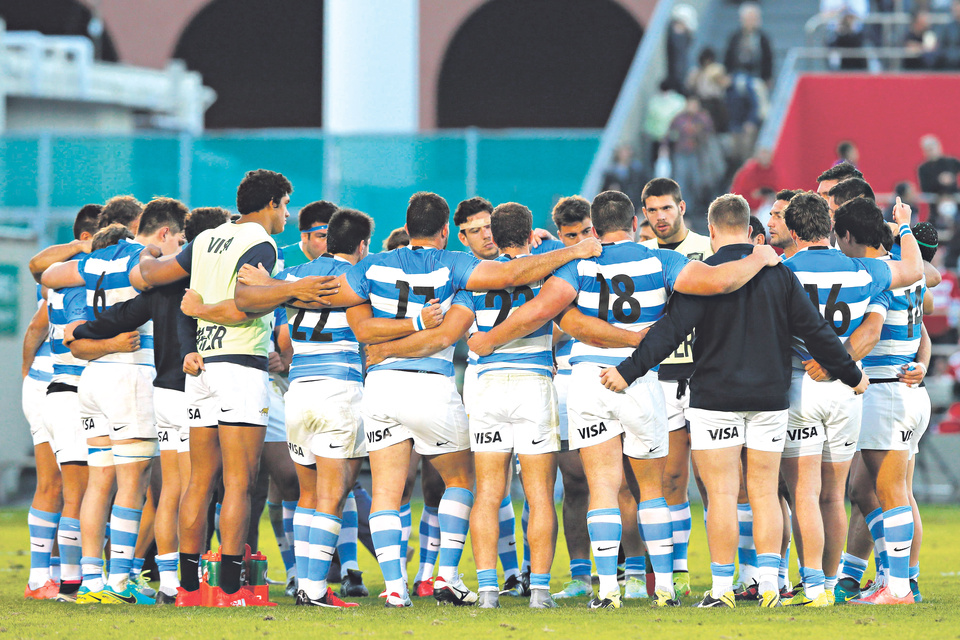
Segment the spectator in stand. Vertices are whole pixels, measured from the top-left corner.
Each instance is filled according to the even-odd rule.
[[[760,125],[759,100],[753,79],[745,73],[735,73],[726,93],[726,106],[729,119],[728,125],[731,136],[731,148],[730,153],[732,166],[738,166],[748,158],[752,152]]]
[[[604,173],[602,191],[613,190],[623,192],[634,202],[640,202],[641,191],[649,179],[648,172],[641,161],[636,158],[632,146],[623,143],[615,149],[614,162]]]
[[[670,87],[669,81],[665,79],[660,84],[660,91],[648,100],[643,127],[643,131],[652,146],[650,156],[651,161],[656,161],[661,145],[666,141],[670,126],[675,116],[682,112],[686,102],[684,97]]]
[[[772,81],[773,73],[773,56],[769,38],[760,30],[761,22],[761,13],[759,5],[754,2],[746,2],[741,4],[739,12],[741,25],[740,29],[732,34],[729,40],[725,57],[725,67],[731,74],[739,71],[761,79],[769,85]]]
[[[929,134],[921,137],[920,144],[925,160],[918,168],[918,179],[921,192],[932,200],[930,215],[930,222],[943,229],[948,222],[955,218],[957,209],[958,177],[960,173],[960,162],[957,158],[944,155],[941,142],[935,135]]]
[[[705,202],[703,191],[715,185],[705,184],[701,156],[714,132],[713,124],[708,113],[703,110],[697,97],[693,95],[687,97],[685,108],[670,122],[669,137],[673,143],[672,160],[673,179],[681,185],[687,195],[687,211],[704,220],[706,212],[700,208]]]
[[[691,46],[697,27],[697,14],[695,9],[687,4],[678,4],[672,9],[670,26],[667,35],[667,79],[672,89],[679,92],[683,91],[684,82],[690,67]]]
[[[933,68],[936,64],[938,58],[937,47],[937,37],[930,25],[929,13],[923,9],[914,13],[911,22],[910,27],[904,39],[904,46],[908,55],[903,61],[903,69],[908,70],[925,70]]]
[[[848,12],[844,12],[838,21],[835,29],[827,40],[827,46],[836,49],[861,49],[867,44],[862,26],[855,14]],[[836,70],[864,70],[868,68],[868,61],[866,57],[855,55],[844,55],[842,51],[831,52],[828,62],[831,69]]]
[[[838,144],[836,149],[837,159],[833,165],[837,165],[846,162],[850,163],[856,167],[859,164],[860,156],[858,148],[854,143],[848,140],[844,140]]]
[[[698,66],[692,69],[687,77],[686,84],[687,94],[692,93],[699,98],[703,107],[710,115],[713,122],[715,131],[719,134],[726,133],[728,129],[728,122],[726,102],[726,91],[731,81],[723,65],[716,60],[716,54],[712,48],[706,47],[701,52],[698,58]]]
[[[777,173],[771,162],[772,158],[770,149],[760,148],[753,157],[747,160],[734,176],[729,192],[741,195],[745,198],[753,211],[757,211],[764,200],[764,190],[771,190],[776,191],[779,182]]]
[[[951,7],[952,20],[941,27],[938,35],[937,66],[942,69],[951,70],[960,70],[960,0],[953,0]]]

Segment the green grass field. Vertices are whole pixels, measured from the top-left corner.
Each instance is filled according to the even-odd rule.
[[[558,611],[530,611],[524,601],[503,599],[500,611],[482,611],[470,608],[438,607],[433,600],[415,600],[413,609],[386,611],[376,597],[362,600],[360,608],[347,611],[294,607],[279,587],[273,589],[272,599],[280,603],[279,607],[223,610],[77,605],[22,600],[29,566],[26,509],[0,511],[0,638],[68,637],[73,638],[196,638],[209,639],[253,637],[309,638],[357,637],[466,639],[587,638],[744,638],[893,638],[960,638],[960,547],[956,542],[960,524],[960,509],[953,507],[923,507],[924,531],[920,581],[924,603],[905,607],[846,606],[814,610],[791,608],[760,610],[752,606],[735,610],[651,609],[646,601],[628,601],[621,610],[589,611],[584,600],[562,602]],[[694,512],[690,559],[694,589],[701,592],[709,586],[709,564],[699,510]],[[261,523],[264,552],[269,556],[272,578],[282,578],[282,565],[267,519]],[[361,548],[360,564],[372,594],[382,590],[382,581],[374,559]],[[561,542],[553,569],[553,587],[556,591],[568,577],[567,555]],[[467,584],[476,587],[476,578],[468,543],[462,566]],[[414,506],[414,541],[420,509]],[[411,575],[415,572],[415,561],[410,563]]]

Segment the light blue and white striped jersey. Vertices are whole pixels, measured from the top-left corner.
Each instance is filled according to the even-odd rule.
[[[565,246],[561,241],[554,239],[547,239],[542,241],[537,247],[531,247],[531,255],[540,255],[548,252],[565,248]]]
[[[850,258],[837,249],[822,246],[803,248],[782,263],[795,273],[811,300],[841,339],[848,338],[861,323],[870,300],[890,286],[892,277],[889,267],[882,261],[871,258]],[[794,369],[803,370],[802,361],[809,360],[810,356],[802,340],[793,337]]]
[[[470,254],[427,247],[412,247],[408,246],[391,251],[370,255],[348,271],[346,275],[347,282],[357,295],[370,301],[374,317],[404,319],[418,316],[427,300],[436,298],[446,314],[456,292],[465,288],[471,274],[480,261]],[[427,358],[389,358],[369,368],[369,372],[382,369],[432,372],[451,377],[455,373],[452,362],[454,345]]]
[[[86,287],[70,287],[64,289],[48,291],[48,306],[50,330],[49,346],[53,356],[53,376],[51,381],[76,386],[87,362],[72,355],[70,349],[63,344],[64,330],[67,325],[78,320],[89,320],[86,304]]]
[[[33,361],[30,365],[30,369],[27,373],[27,377],[42,382],[50,382],[50,379],[53,375],[53,356],[50,352],[50,340],[44,340],[37,349],[37,352],[33,356]],[[37,285],[37,309],[43,306],[43,297],[40,293],[40,285]],[[49,318],[50,312],[48,306],[47,311],[47,317]]]
[[[533,372],[552,377],[553,371],[552,338],[552,323],[547,323],[527,336],[519,338],[497,348],[490,355],[477,357],[477,376],[496,371],[518,371]],[[475,320],[470,332],[482,331],[487,332],[503,322],[518,308],[539,294],[543,280],[523,286],[482,292],[458,291],[452,304],[463,306],[474,314]],[[504,263],[510,260],[510,256],[503,255],[495,260]]]
[[[554,275],[569,283],[578,292],[577,307],[583,314],[604,320],[616,327],[631,331],[640,331],[656,322],[661,316],[676,279],[689,260],[675,251],[648,248],[628,240],[604,245],[601,257],[570,262],[556,271]],[[615,366],[634,352],[632,348],[609,349],[593,347],[577,341],[572,348],[570,361],[573,366],[582,363]]]
[[[122,238],[117,244],[95,251],[80,258],[78,268],[85,281],[87,306],[89,317],[98,318],[101,313],[116,304],[133,298],[140,293],[130,284],[129,273],[139,262],[139,256],[144,248],[142,244]],[[121,363],[154,366],[154,349],[153,322],[151,320],[138,327],[140,338],[140,349],[134,352],[109,354],[90,362],[105,363]]]
[[[325,378],[362,382],[362,369],[358,341],[348,324],[345,309],[329,309],[307,310],[288,307],[286,316],[294,352],[289,374],[289,380]],[[280,272],[276,277],[280,280],[295,281],[308,276],[337,276],[348,271],[352,265],[344,259],[325,253],[316,259]]]
[[[872,379],[895,378],[901,371],[901,366],[915,361],[920,344],[923,312],[923,300],[926,290],[925,279],[921,278],[909,286],[882,292],[871,300],[865,312],[882,314],[884,320],[879,341],[872,351],[862,360],[865,373]]]
[[[564,333],[564,337],[554,346],[555,359],[557,370],[557,375],[570,375],[572,370],[572,365],[570,361],[573,347],[577,340],[565,334]]]
[[[41,382],[50,383],[53,372],[53,360],[49,342],[48,340],[44,340],[39,347],[34,355],[34,359],[28,372],[28,377],[32,378]],[[41,294],[41,286],[36,284],[37,307],[38,309],[43,305],[44,301]],[[49,307],[48,309],[48,318],[49,316]]]

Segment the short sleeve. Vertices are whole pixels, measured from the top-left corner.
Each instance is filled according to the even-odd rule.
[[[472,293],[466,290],[462,289],[455,294],[451,305],[458,305],[464,307],[472,313],[475,313],[474,297]]]
[[[892,274],[887,261],[877,259],[865,258],[860,261],[871,275],[873,285],[871,289],[873,296],[890,288],[892,281]]]
[[[565,248],[564,244],[558,240],[552,239],[546,239],[541,242],[541,244],[531,249],[531,254],[538,255]]]
[[[581,260],[574,260],[562,266],[554,272],[553,276],[557,277],[571,285],[575,291],[580,292],[578,265]]]
[[[481,261],[471,254],[464,252],[446,252],[453,262],[450,266],[451,272],[451,282],[456,290],[460,290],[465,289],[468,281],[473,271]]]
[[[192,257],[193,243],[191,242],[185,245],[176,256],[176,261],[186,272],[190,273],[192,265]]]
[[[235,271],[239,271],[242,266],[248,264],[254,267],[261,265],[268,271],[272,273],[278,261],[278,256],[276,247],[270,242],[262,242],[247,250],[239,259]]]
[[[367,271],[372,264],[372,256],[368,256],[349,269],[346,273],[346,279],[347,283],[356,295],[364,299],[369,299],[369,281],[367,277]]]
[[[274,313],[275,319],[275,326],[279,327],[287,323],[287,318],[286,307],[281,306],[276,309]]]
[[[86,301],[86,291],[84,287],[71,287],[65,293],[63,302],[66,319],[66,324],[79,320],[88,320],[88,315]]]
[[[667,288],[672,292],[674,289],[674,284],[680,273],[690,260],[685,256],[675,251],[669,250],[658,250],[658,256],[661,262]]]

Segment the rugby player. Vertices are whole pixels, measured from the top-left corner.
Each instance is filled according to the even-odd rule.
[[[767,223],[767,229],[769,233],[769,244],[782,250],[784,259],[792,257],[798,249],[783,220],[783,211],[792,198],[800,191],[796,190],[784,189],[777,192],[775,200],[770,212],[770,217]]]
[[[284,246],[281,250],[285,268],[297,266],[316,259],[327,252],[328,225],[331,217],[338,209],[336,204],[323,200],[318,200],[310,203],[301,208],[298,214],[298,225],[301,237],[299,242]]]

